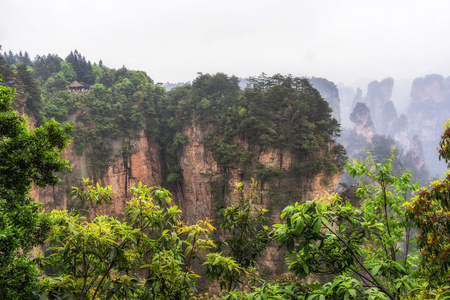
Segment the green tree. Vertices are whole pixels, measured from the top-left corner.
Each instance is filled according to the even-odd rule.
[[[252,184],[248,195],[244,197],[244,186],[242,182],[236,185],[236,191],[233,196],[235,203],[224,210],[223,215],[223,221],[219,227],[223,232],[224,238],[220,245],[225,246],[223,250],[227,250],[242,268],[255,267],[259,258],[265,251],[272,239],[269,220],[264,216],[268,211],[263,208],[258,208],[259,203],[256,194],[256,190],[257,182],[252,180]]]
[[[32,183],[39,187],[56,184],[59,180],[55,173],[71,169],[68,162],[59,158],[62,152],[68,144],[70,137],[71,125],[61,126],[53,120],[40,127],[29,129],[27,120],[12,109],[11,103],[14,98],[14,91],[8,87],[0,86],[0,299],[33,299],[31,292],[36,288],[38,271],[29,258],[29,252],[36,246],[43,243],[50,226],[48,217],[41,212],[41,204],[36,202],[28,196]]]
[[[72,65],[69,63],[65,61],[61,61],[60,64],[60,68],[62,73],[67,81],[73,81],[77,79],[77,74],[74,70]]]
[[[41,88],[36,80],[34,79],[32,71],[23,63],[19,63],[16,67],[16,78],[18,82],[18,91],[25,96],[26,102],[26,112],[33,115],[35,117],[37,124],[41,124],[42,120],[42,115],[43,101],[41,95]]]
[[[210,237],[210,232],[215,229],[207,222],[201,221],[193,226],[180,223],[181,212],[176,205],[171,205],[170,193],[166,190],[158,188],[150,188],[140,183],[130,189],[134,194],[124,211],[131,225],[128,225],[108,216],[97,216],[93,220],[80,216],[80,212],[76,210],[72,213],[57,211],[52,212],[53,225],[48,241],[51,245],[45,258],[41,258],[41,268],[54,271],[45,277],[40,285],[40,295],[45,298],[55,299],[72,297],[78,299],[150,299],[189,299],[196,291],[196,280],[199,276],[193,267],[193,261],[199,259],[199,255],[214,245]],[[111,202],[110,188],[88,185],[83,188],[73,188],[73,194],[75,198],[96,203]]]
[[[272,240],[272,231],[269,227],[269,221],[264,216],[267,210],[263,208],[258,208],[259,203],[256,194],[256,190],[257,182],[253,181],[248,195],[244,197],[244,184],[241,182],[236,184],[236,191],[233,197],[235,203],[223,210],[223,220],[220,226],[222,240],[217,242],[218,246],[215,253],[208,254],[205,264],[207,267],[206,274],[212,281],[219,280],[221,290],[231,292],[238,287],[245,284],[244,280],[247,276],[248,281],[259,279],[256,272],[257,264],[259,259],[264,253],[268,245]]]
[[[10,81],[14,81],[14,77],[15,77],[13,69],[7,62],[5,58],[1,55],[0,56],[0,74],[4,75],[3,76],[2,78],[4,82],[4,84],[9,82]],[[1,50],[1,46],[0,44],[0,48]]]
[[[447,172],[444,179],[431,182],[428,188],[423,188],[419,193],[411,202],[407,204],[407,215],[410,221],[414,224],[418,231],[418,236],[417,240],[418,246],[421,251],[421,272],[430,284],[425,288],[429,293],[434,289],[450,289],[450,172]],[[444,159],[448,164],[450,161],[450,120],[446,125],[439,146],[439,159]]]
[[[407,221],[402,206],[410,192],[418,189],[417,185],[412,183],[411,174],[405,173],[398,177],[392,175],[391,159],[384,163],[379,163],[370,158],[365,162],[358,161],[346,167],[351,176],[369,178],[369,182],[360,184],[357,193],[362,200],[361,209],[357,209],[349,203],[343,203],[340,198],[333,197],[319,201],[311,201],[286,207],[282,214],[282,218],[286,218],[288,224],[278,224],[276,234],[282,245],[286,245],[291,253],[286,258],[290,269],[301,278],[313,274],[329,276],[333,280],[314,291],[308,299],[367,299],[398,299],[409,296],[412,285],[416,283],[414,257],[411,253],[411,226]]]
[[[33,62],[33,66],[34,72],[35,77],[42,83],[46,82],[52,75],[57,73],[61,71],[61,67],[60,62],[63,60],[57,55],[51,54],[41,56],[37,55]]]

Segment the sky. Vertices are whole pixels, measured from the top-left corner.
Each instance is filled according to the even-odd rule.
[[[387,77],[398,79],[414,78],[436,73],[446,77],[450,75],[450,1],[446,0],[271,0],[158,0],[131,0],[125,1],[107,0],[1,0],[0,41],[3,51],[28,51],[31,57],[52,53],[64,58],[75,48],[91,62],[102,60],[107,67],[119,68],[124,65],[129,69],[145,71],[156,82],[184,82],[193,80],[198,72],[207,73],[222,72],[240,77],[256,76],[264,72],[270,75],[277,73],[304,76],[324,77],[336,83],[352,83],[362,79],[372,79],[381,80]]]

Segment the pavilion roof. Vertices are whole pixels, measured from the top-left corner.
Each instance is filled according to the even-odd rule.
[[[70,83],[69,88],[83,88],[84,86],[84,85],[76,81],[72,81],[74,82]]]

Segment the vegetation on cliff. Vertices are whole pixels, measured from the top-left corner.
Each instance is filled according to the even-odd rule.
[[[189,226],[179,222],[181,212],[176,205],[171,205],[168,190],[150,188],[140,185],[132,189],[135,194],[125,210],[131,221],[129,226],[105,215],[91,220],[80,217],[80,212],[52,212],[53,224],[49,240],[53,246],[48,250],[51,255],[40,259],[41,268],[52,267],[41,282],[39,294],[45,299],[71,296],[82,299],[92,299],[96,297],[135,299],[297,299],[444,299],[449,296],[448,242],[448,180],[432,184],[432,190],[424,190],[410,201],[409,197],[418,187],[407,172],[399,176],[393,176],[391,161],[379,163],[370,157],[366,162],[358,161],[346,167],[352,176],[370,178],[369,182],[361,182],[357,193],[363,204],[359,210],[336,196],[285,207],[281,216],[287,222],[274,225],[272,229],[260,223],[265,211],[257,208],[258,200],[253,192],[244,198],[242,184],[236,185],[235,206],[227,208],[224,220],[219,228],[227,233],[222,246],[218,248],[211,235],[215,229],[208,221]],[[258,274],[258,259],[268,244],[277,242],[286,255],[289,272],[273,282],[264,281]],[[197,293],[196,280],[201,271],[198,266],[202,263],[206,266],[205,274],[212,280],[219,282],[220,290],[216,296]],[[441,144],[442,157],[448,158],[448,128]],[[311,285],[301,280],[311,275],[327,275]],[[413,229],[419,230],[419,240],[414,238]],[[86,193],[97,193],[96,189],[88,189]]]
[[[344,167],[345,152],[342,146],[335,144],[334,139],[339,133],[339,124],[332,118],[330,106],[311,85],[307,79],[280,75],[268,76],[264,74],[248,80],[248,88],[241,90],[238,78],[221,73],[198,76],[191,84],[177,87],[167,92],[143,72],[129,70],[124,67],[117,70],[105,67],[101,62],[92,64],[75,50],[64,59],[52,54],[37,57],[24,63],[20,55],[5,52],[6,62],[0,57],[0,70],[8,72],[12,86],[19,88],[18,70],[25,68],[30,78],[24,87],[38,86],[33,97],[28,93],[19,93],[25,111],[40,124],[54,118],[58,121],[73,124],[73,146],[78,154],[89,157],[89,175],[96,181],[101,180],[114,157],[122,157],[126,167],[133,152],[133,141],[141,137],[141,132],[158,147],[163,180],[162,185],[174,192],[180,193],[184,177],[179,160],[181,151],[188,140],[185,130],[191,126],[200,126],[202,133],[202,142],[221,168],[222,178],[211,179],[211,191],[219,209],[224,207],[223,195],[214,191],[222,190],[231,169],[238,169],[246,181],[253,177],[262,182],[285,177],[294,182],[303,181],[319,173],[325,174],[324,184],[331,182],[330,177]],[[278,149],[281,155],[288,153],[292,162],[288,170],[275,166],[266,166],[258,161],[259,154],[270,149]],[[271,189],[272,194],[288,193],[297,195],[297,201],[302,197],[301,193],[284,187]],[[69,83],[75,80],[82,83],[79,89],[69,88]],[[117,144],[123,145],[118,149]]]
[[[350,175],[362,179],[357,192],[362,204],[359,210],[336,196],[287,206],[280,215],[285,222],[271,226],[255,192],[256,182],[246,195],[242,183],[237,185],[233,205],[225,208],[217,230],[208,219],[192,225],[181,223],[181,210],[172,201],[168,190],[139,184],[130,189],[132,196],[124,211],[127,223],[110,216],[88,217],[81,210],[44,212],[28,195],[32,180],[39,186],[57,183],[54,173],[68,168],[68,164],[59,158],[69,139],[70,123],[75,125],[73,137],[77,151],[89,153],[97,176],[101,176],[107,166],[105,159],[111,156],[111,141],[122,141],[121,153],[125,161],[133,151],[131,142],[143,131],[158,144],[165,169],[166,183],[176,185],[183,179],[178,160],[178,153],[187,140],[182,130],[195,121],[204,130],[207,147],[221,168],[258,169],[257,175],[261,179],[282,176],[310,177],[320,172],[327,174],[336,173],[343,165],[343,150],[332,141],[338,132],[338,124],[330,115],[330,108],[306,79],[280,75],[251,78],[246,89],[241,91],[236,77],[223,74],[201,75],[192,84],[176,88],[167,93],[144,73],[123,69],[115,70],[88,62],[76,51],[63,60],[51,55],[31,61],[24,59],[14,67],[5,64],[0,56],[0,67],[10,76],[0,87],[0,212],[0,269],[0,295],[12,299],[98,299],[353,299],[444,299],[449,296],[448,179],[433,183],[415,198],[409,199],[417,187],[408,173],[394,172],[393,158],[380,162],[373,158],[346,166]],[[265,281],[259,274],[259,260],[270,242],[285,254],[289,272],[272,282]],[[290,149],[294,163],[288,173],[275,167],[258,166],[254,155],[266,149]],[[79,201],[111,202],[110,189],[98,186],[74,187],[72,196]],[[29,129],[23,117],[11,108],[11,90],[4,85],[15,85],[19,92],[18,109],[31,115],[41,127]],[[198,293],[198,277],[203,273],[221,289],[214,296]],[[446,129],[440,145],[442,158],[448,162],[450,129]],[[28,254],[32,247],[43,243],[45,239],[50,246],[32,262]],[[84,82],[77,90],[69,90],[67,82],[76,79]],[[311,275],[321,275],[312,285],[302,280]],[[385,155],[385,148],[373,149],[376,157]],[[38,78],[31,77],[33,68],[37,69],[42,61]],[[412,234],[414,228],[420,233],[417,243]],[[221,231],[219,242],[212,233]],[[54,119],[66,123],[61,127]],[[45,84],[42,91],[37,82]]]

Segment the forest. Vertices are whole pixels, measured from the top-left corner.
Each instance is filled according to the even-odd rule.
[[[346,161],[345,149],[334,141],[339,134],[339,124],[331,115],[331,108],[307,79],[279,74],[249,78],[247,87],[242,90],[237,77],[221,73],[200,75],[189,85],[177,87],[168,92],[142,71],[107,68],[101,61],[93,64],[75,50],[64,59],[52,54],[37,57],[32,61],[26,53],[0,55],[0,274],[0,299],[342,299],[450,299],[450,201],[450,174],[421,188],[409,172],[398,168],[395,151],[384,150],[373,151],[360,160]],[[235,184],[231,202],[223,200],[216,207],[217,217],[190,224],[183,221],[182,203],[172,197],[184,180],[179,155],[189,138],[182,131],[191,122],[196,122],[205,133],[204,144],[224,174],[237,167],[244,170],[241,181]],[[108,168],[108,157],[114,156],[112,143],[119,141],[124,161],[131,159],[134,140],[138,139],[142,131],[157,144],[163,173],[161,187],[155,187],[140,183],[128,186],[129,199],[119,215],[93,215],[85,208],[114,204],[116,190],[101,184]],[[353,201],[344,195],[330,194],[320,199],[302,201],[302,197],[285,192],[279,195],[292,198],[282,203],[282,209],[271,212],[259,196],[257,183],[289,178],[288,185],[294,185],[320,174],[330,176],[343,172],[358,181]],[[42,205],[30,196],[32,185],[41,188],[58,185],[64,172],[70,172],[70,162],[61,156],[69,144],[80,155],[88,155],[93,176],[67,191],[72,205],[66,210],[45,211]],[[292,164],[287,169],[262,165],[256,157],[266,149],[288,149],[292,155]],[[270,248],[283,255],[283,271],[271,279],[260,266]],[[450,123],[446,123],[439,146],[439,159],[450,163]],[[320,185],[330,185],[325,176]]]

